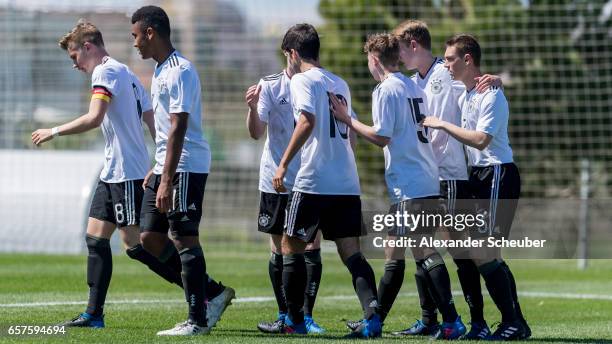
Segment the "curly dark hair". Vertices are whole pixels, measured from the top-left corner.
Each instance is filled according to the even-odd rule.
[[[142,31],[143,31],[150,27],[154,30],[160,35],[165,38],[170,38],[171,31],[170,26],[169,19],[165,11],[161,8],[157,6],[145,6],[140,8],[134,12],[131,19],[131,23],[134,24],[140,21],[140,27]]]

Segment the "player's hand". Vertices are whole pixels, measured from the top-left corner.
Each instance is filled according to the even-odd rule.
[[[351,120],[351,118],[348,113],[348,107],[346,103],[337,98],[334,93],[328,92],[331,107],[330,109],[335,118],[340,121],[344,123],[349,124]]]
[[[142,188],[145,189],[146,189],[147,183],[148,185],[149,180],[153,174],[153,169],[151,169],[147,174],[144,179],[143,181]]]
[[[446,122],[445,122],[434,116],[428,116],[426,117],[425,117],[421,124],[425,127],[427,127],[435,129],[443,129],[444,126]]]
[[[256,110],[261,90],[261,86],[257,84],[249,87],[245,95],[245,99],[247,104],[252,110]]]
[[[484,74],[484,75],[474,78],[474,79],[477,83],[475,87],[478,93],[482,93],[489,89],[491,87],[502,87],[502,82],[500,77],[496,75]]]
[[[172,195],[173,188],[171,180],[166,181],[162,179],[157,192],[156,197],[156,206],[161,213],[165,213],[169,211],[171,207]]]
[[[275,175],[273,178],[272,183],[274,188],[277,192],[282,193],[287,191],[284,185],[283,180],[286,173],[286,168],[279,166],[276,171]]]
[[[52,130],[50,129],[38,129],[31,134],[31,138],[33,143],[38,146],[43,143],[49,141],[53,139]]]

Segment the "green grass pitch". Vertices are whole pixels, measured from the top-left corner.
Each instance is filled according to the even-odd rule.
[[[189,338],[158,338],[155,334],[158,330],[167,329],[186,317],[186,308],[181,290],[162,280],[138,263],[122,255],[114,256],[114,270],[106,307],[106,328],[101,330],[83,329],[69,329],[66,335],[32,337],[24,336],[9,336],[6,331],[10,325],[49,325],[70,318],[83,311],[87,294],[84,256],[12,255],[0,254],[0,343],[25,343],[29,342],[60,343],[189,343],[194,342],[229,343],[292,343],[355,342],[341,339],[347,332],[343,321],[360,317],[360,310],[357,298],[353,293],[350,276],[333,250],[326,250],[323,256],[323,278],[314,314],[316,319],[327,331],[325,335],[298,337],[267,336],[258,332],[255,326],[260,320],[273,320],[276,310],[267,275],[267,246],[263,244],[241,244],[238,249],[225,245],[204,244],[208,270],[215,279],[236,289],[239,300],[229,307],[222,319],[209,335]],[[515,260],[509,262],[518,282],[522,307],[533,331],[532,343],[612,343],[612,261],[591,261],[587,271],[578,271],[574,260],[551,260],[529,261]],[[413,279],[413,265],[409,260],[402,292],[385,324],[383,339],[374,342],[386,342],[429,343],[427,339],[392,337],[388,332],[402,329],[419,317],[419,309]],[[499,320],[499,314],[486,294],[485,314],[490,324]],[[465,322],[470,321],[464,299],[457,294],[455,301]],[[447,259],[454,290],[460,291],[451,259]],[[371,260],[378,279],[381,275],[384,262],[380,260]],[[263,302],[256,297],[268,297]],[[53,301],[61,304],[50,305]]]

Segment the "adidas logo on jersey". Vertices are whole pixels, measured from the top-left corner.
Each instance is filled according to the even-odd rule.
[[[288,102],[284,97],[282,98],[281,99],[279,103],[279,105],[284,105],[288,104]]]
[[[305,236],[306,234],[305,230],[302,228],[298,230],[297,229],[297,234],[302,235],[300,236]]]
[[[197,210],[195,205],[193,202],[188,208],[188,210],[195,210],[193,211]]]

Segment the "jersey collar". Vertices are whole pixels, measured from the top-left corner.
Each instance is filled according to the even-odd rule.
[[[417,76],[418,74],[419,78],[423,79],[427,78],[427,77],[433,69],[434,65],[435,65],[438,63],[439,59],[438,57],[434,57],[434,59],[432,63],[428,69],[425,75],[423,76],[421,76],[420,72],[417,71]]]
[[[178,51],[175,49],[173,49],[173,50],[163,62],[159,64],[159,63],[157,64],[155,68],[157,69],[161,67],[167,63],[173,55],[178,54]]]

